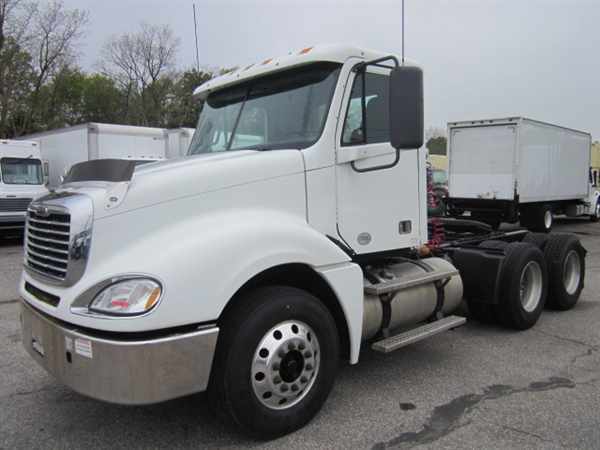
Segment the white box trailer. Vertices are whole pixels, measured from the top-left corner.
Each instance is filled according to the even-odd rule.
[[[170,159],[185,156],[187,154],[195,129],[191,128],[179,128],[167,130],[168,140],[168,151],[166,156]]]
[[[153,161],[166,158],[168,150],[168,138],[166,130],[159,128],[93,123],[88,123],[80,125],[24,136],[23,139],[37,141],[40,145],[43,157],[49,162],[49,187],[55,187],[60,184],[60,179],[73,164],[84,161],[99,159],[127,159],[139,161]]]
[[[448,209],[450,215],[459,216],[467,212],[473,217],[494,225],[501,221],[514,222],[521,220],[523,226],[541,231],[547,231],[551,228],[553,215],[564,214],[571,216],[590,215],[596,221],[600,213],[597,192],[591,188],[589,178],[591,151],[591,137],[588,133],[521,117],[499,119],[455,122],[448,123],[449,190]]]

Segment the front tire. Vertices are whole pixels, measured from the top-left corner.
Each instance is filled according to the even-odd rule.
[[[230,310],[220,325],[221,330],[209,390],[211,402],[218,412],[250,434],[260,438],[272,438],[292,432],[308,423],[320,409],[332,389],[339,361],[339,340],[335,322],[327,308],[317,298],[306,292],[295,288],[275,286],[260,288],[245,295],[237,306]]]

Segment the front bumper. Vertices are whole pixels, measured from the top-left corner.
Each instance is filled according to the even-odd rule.
[[[23,344],[27,352],[43,367],[60,381],[74,390],[89,397],[120,404],[147,404],[159,402],[205,390],[209,379],[219,328],[213,327],[200,329],[192,332],[145,340],[115,340],[95,337],[77,330],[75,326],[65,325],[39,312],[25,302],[21,300],[21,315]]]

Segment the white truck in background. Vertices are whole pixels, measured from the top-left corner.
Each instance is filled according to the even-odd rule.
[[[30,141],[0,140],[0,232],[4,230],[23,228],[25,224],[26,211],[31,201],[48,193],[46,185],[48,165],[42,159],[38,143]]]
[[[481,220],[497,228],[500,222],[520,222],[524,227],[537,231],[550,232],[555,214],[573,217],[588,215],[594,222],[600,219],[600,195],[590,181],[591,137],[588,133],[521,117],[499,119],[452,122],[448,124],[449,189],[447,205],[449,215],[459,217],[468,212],[471,218]]]
[[[105,401],[126,404],[150,404],[206,390],[219,416],[262,438],[278,436],[302,427],[318,412],[332,389],[340,358],[356,365],[366,345],[383,354],[464,324],[466,319],[453,313],[465,298],[473,317],[522,331],[535,325],[545,305],[564,310],[575,307],[583,288],[586,252],[575,235],[536,234],[521,230],[496,234],[477,222],[445,220],[446,241],[435,245],[428,242],[426,162],[423,146],[423,71],[391,54],[336,45],[311,47],[232,72],[202,84],[194,94],[205,101],[188,157],[135,167],[131,160],[94,160],[74,165],[59,188],[29,207],[25,248],[25,266],[20,283],[23,345],[32,358],[62,382],[81,393]]]
[[[168,141],[168,152],[166,157],[170,159],[182,157],[187,155],[195,129],[191,128],[179,128],[175,129],[167,129]]]
[[[56,188],[60,183],[62,178],[73,165],[80,162],[101,159],[124,159],[137,161],[138,163],[151,162],[167,158],[169,140],[165,129],[145,127],[95,123],[87,123],[80,125],[23,136],[22,139],[35,141],[39,143],[44,158],[49,162],[49,187]]]

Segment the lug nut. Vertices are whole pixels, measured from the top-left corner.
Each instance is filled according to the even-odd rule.
[[[278,376],[275,376],[273,380],[274,384],[278,384],[281,383],[282,379]]]
[[[313,368],[311,364],[306,364],[306,370],[311,371]]]
[[[306,383],[308,381],[307,377],[303,376],[300,379],[301,383]]]
[[[293,349],[294,351],[295,347],[294,343],[290,343],[288,346],[288,350],[292,351]]]
[[[304,343],[300,343],[298,347],[299,350],[302,351],[306,348]]]
[[[299,389],[297,385],[294,384],[291,386],[291,390],[295,392],[299,390],[297,389]]]
[[[307,351],[304,353],[304,357],[307,358],[308,358],[312,357],[312,353],[309,351]]]
[[[288,386],[284,384],[283,384],[280,389],[282,393],[283,392],[287,392],[288,390]]]
[[[279,363],[274,363],[272,366],[272,370],[275,371],[279,371],[280,365],[279,367]]]

